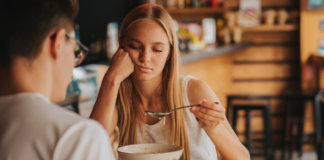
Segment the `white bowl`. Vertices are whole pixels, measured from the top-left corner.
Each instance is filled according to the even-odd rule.
[[[149,144],[138,144],[128,145],[120,147],[117,149],[119,158],[119,160],[178,160],[181,156],[183,151],[182,147],[174,145],[168,144],[158,144],[153,143]]]

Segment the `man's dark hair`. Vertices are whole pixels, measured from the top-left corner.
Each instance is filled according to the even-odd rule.
[[[0,67],[6,67],[10,66],[14,58],[19,57],[23,57],[32,59],[38,56],[38,54],[47,35],[55,29],[64,28],[70,32],[74,27],[74,21],[78,13],[79,6],[77,0],[1,0],[0,5],[0,22],[1,20],[0,29]]]

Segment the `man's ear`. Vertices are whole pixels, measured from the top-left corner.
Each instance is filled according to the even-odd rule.
[[[60,29],[56,31],[51,38],[51,44],[50,48],[51,52],[51,56],[55,59],[57,59],[57,58],[62,51],[63,50],[62,45],[64,44],[65,38],[65,33],[66,33],[65,29]]]

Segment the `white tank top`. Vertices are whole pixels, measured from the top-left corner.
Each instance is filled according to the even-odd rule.
[[[217,156],[216,149],[213,143],[204,130],[200,126],[194,115],[190,111],[188,107],[184,113],[184,120],[188,138],[189,143],[190,153],[191,160],[217,160]],[[143,141],[139,128],[137,128],[137,132],[136,143],[158,143],[167,144],[168,142],[167,134],[164,123],[164,118],[157,123],[152,125],[144,124],[143,123],[144,137]],[[181,86],[182,90],[183,96],[184,105],[190,105],[190,103],[187,94],[187,86],[190,79],[191,79],[196,77],[188,76],[181,76]]]

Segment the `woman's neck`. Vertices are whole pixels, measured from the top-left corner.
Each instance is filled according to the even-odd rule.
[[[134,80],[134,85],[138,93],[139,97],[139,102],[141,106],[142,106],[144,110],[161,110],[161,106],[163,106],[162,102],[162,98],[161,94],[162,90],[162,77],[159,76],[155,78],[150,80],[144,81],[140,81]]]

